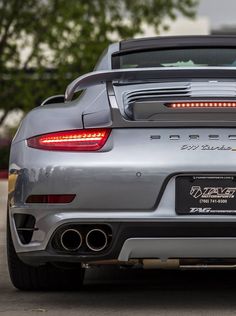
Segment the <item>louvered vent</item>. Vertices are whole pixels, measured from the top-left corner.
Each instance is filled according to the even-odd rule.
[[[129,105],[135,102],[148,101],[152,101],[165,100],[171,98],[172,100],[181,98],[208,97],[223,97],[232,98],[236,97],[236,81],[206,81],[204,82],[181,82],[163,83],[157,84],[157,87],[153,89],[144,89],[129,91],[124,94],[124,104],[126,109],[129,108]]]
[[[236,80],[214,80],[209,81],[205,81],[173,82],[157,83],[151,87],[145,89],[143,88],[124,92],[123,97],[124,111],[128,117],[134,120],[155,120],[170,114],[165,104],[174,102],[204,100],[222,100],[220,101],[229,100],[235,102],[236,94]]]

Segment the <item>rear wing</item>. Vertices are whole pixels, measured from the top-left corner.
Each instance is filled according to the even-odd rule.
[[[223,79],[236,79],[236,68],[222,67],[185,67],[181,68],[165,67],[157,67],[155,68],[136,68],[124,69],[101,71],[95,71],[81,76],[76,79],[71,83],[68,86],[65,93],[65,101],[67,102],[72,100],[75,93],[82,90],[95,85],[102,84],[115,81],[128,81],[163,80],[191,79],[207,78],[212,80]]]

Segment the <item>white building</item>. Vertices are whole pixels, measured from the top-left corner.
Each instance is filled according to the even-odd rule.
[[[174,21],[167,19],[164,23],[168,25],[170,27],[166,31],[163,27],[159,35],[164,36],[188,35],[209,35],[211,30],[210,27],[210,22],[208,18],[206,17],[196,17],[195,19],[191,19],[183,17],[179,17]],[[144,34],[141,35],[147,37],[157,36],[157,33],[156,33],[154,28],[149,26],[144,26]],[[140,37],[140,34],[139,36],[136,37]]]

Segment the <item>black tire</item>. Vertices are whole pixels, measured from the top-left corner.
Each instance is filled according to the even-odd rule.
[[[84,269],[78,264],[75,268],[71,269],[65,269],[57,267],[53,265],[49,264],[42,266],[36,267],[28,265],[21,261],[17,255],[14,247],[10,230],[9,220],[7,220],[7,247],[8,267],[11,280],[13,285],[18,289],[26,291],[49,290],[77,290],[81,288],[83,284],[84,274]]]

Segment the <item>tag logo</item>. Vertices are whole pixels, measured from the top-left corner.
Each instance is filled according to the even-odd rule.
[[[219,199],[222,198],[227,199],[234,198],[234,196],[236,189],[235,187],[224,187],[226,188],[220,187],[205,187],[202,190],[200,186],[192,186],[190,190],[190,195],[192,196],[196,199],[200,197],[203,198],[215,198]]]
[[[192,207],[190,210],[190,213],[203,213],[201,214],[211,213],[211,210],[213,209],[209,208],[196,208]]]
[[[202,191],[200,187],[201,186],[192,186],[190,191],[190,195],[194,197],[194,198],[198,198],[198,197],[202,196]]]
[[[189,213],[193,214],[197,213],[195,214],[236,214],[236,210],[214,210],[211,208],[205,208],[191,207]]]

